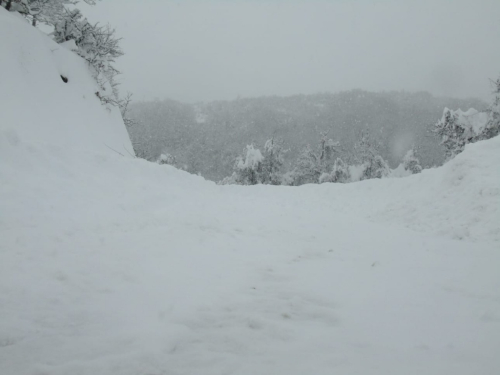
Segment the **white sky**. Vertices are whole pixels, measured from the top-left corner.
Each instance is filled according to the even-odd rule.
[[[166,0],[103,0],[94,7],[80,6],[89,20],[110,23],[123,38],[122,45],[126,55],[119,59],[117,66],[122,72],[122,91],[133,91],[135,100],[167,98],[190,102],[253,96],[304,94],[358,88],[369,90],[427,90],[438,95],[490,97],[489,78],[497,78],[500,74],[500,0],[333,0],[329,1],[239,0],[170,1]]]

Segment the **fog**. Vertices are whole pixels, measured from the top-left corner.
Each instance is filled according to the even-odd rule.
[[[189,102],[204,101],[266,95],[285,95],[333,92],[357,88],[374,91],[390,90],[429,91],[434,94],[461,97],[474,96],[487,99],[490,93],[489,79],[498,77],[500,70],[500,0],[372,1],[225,1],[104,0],[84,11],[91,21],[109,22],[123,39],[122,45],[126,54],[116,62],[121,72],[122,91],[132,91],[136,100],[144,100],[169,98]]]

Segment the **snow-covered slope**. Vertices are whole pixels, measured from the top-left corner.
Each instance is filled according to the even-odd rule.
[[[414,229],[421,232],[434,233],[457,239],[480,240],[489,240],[500,243],[500,167],[500,137],[494,139],[467,145],[465,151],[440,168],[425,170],[420,174],[409,176],[405,178],[391,178],[379,180],[369,180],[365,182],[332,187],[323,185],[318,188],[310,187],[317,192],[311,195],[323,200],[332,211],[353,214],[378,222],[385,222]]]
[[[1,105],[0,120],[0,131],[9,133],[15,131],[21,138],[91,151],[112,152],[110,148],[126,155],[134,152],[119,112],[116,108],[108,109],[102,106],[99,99],[95,94],[98,88],[83,60],[74,53],[55,43],[48,37],[35,29],[21,18],[8,13],[4,8],[0,7],[0,51],[0,101]],[[67,83],[63,82],[61,75],[68,79]]]
[[[104,145],[117,149],[131,146],[117,112],[107,112],[92,95],[93,85],[83,63],[65,50],[51,51],[57,47],[32,28],[0,9],[0,30],[14,37],[0,39],[0,57],[11,72],[1,71],[0,106],[0,375],[190,374],[496,374],[500,372],[500,295],[499,250],[500,138],[476,143],[443,167],[407,178],[296,187],[254,186],[219,186],[165,165],[161,166],[115,153]],[[77,80],[73,86],[59,80],[60,71]],[[32,113],[23,106],[34,104]]]

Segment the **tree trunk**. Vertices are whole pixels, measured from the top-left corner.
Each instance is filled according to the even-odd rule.
[[[8,0],[5,8],[7,11],[10,11],[12,5],[12,1],[14,0]]]

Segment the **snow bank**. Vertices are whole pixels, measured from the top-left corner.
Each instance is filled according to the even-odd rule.
[[[1,106],[0,117],[0,131],[15,131],[21,138],[90,151],[109,152],[113,149],[125,155],[133,154],[133,149],[118,108],[106,109],[95,94],[98,88],[83,60],[68,49],[72,45],[62,46],[57,44],[23,20],[0,7],[0,47],[0,102]],[[67,77],[68,83],[63,82],[61,76]]]
[[[453,159],[440,168],[425,170],[420,174],[401,179],[382,181],[377,189],[389,192],[372,214],[374,220],[386,220],[401,224],[416,230],[444,235],[457,239],[467,239],[500,241],[500,167],[500,137],[489,140],[467,145],[464,152]]]
[[[500,167],[500,136],[492,139],[467,145],[464,152],[439,168],[425,170],[421,173],[402,178],[391,178],[367,180],[343,185],[337,184],[323,184],[319,186],[307,186],[298,188],[304,190],[303,194],[322,202],[325,208],[349,216],[361,217],[377,222],[386,222],[399,227],[403,226],[417,231],[442,235],[450,238],[500,242]]]

